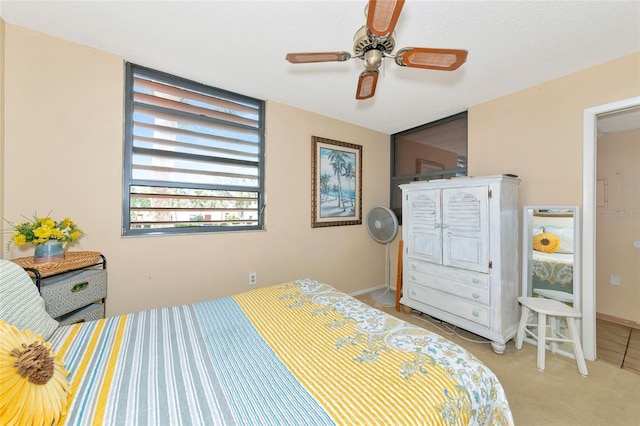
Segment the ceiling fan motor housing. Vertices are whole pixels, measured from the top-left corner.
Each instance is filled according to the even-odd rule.
[[[390,54],[393,50],[395,46],[395,42],[392,36],[384,37],[379,37],[371,35],[366,26],[362,26],[356,33],[354,37],[354,43],[353,50],[356,57],[359,57],[365,61],[365,68],[368,70],[377,70],[380,66],[384,54]]]

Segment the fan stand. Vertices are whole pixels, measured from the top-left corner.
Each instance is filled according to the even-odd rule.
[[[386,285],[384,289],[378,291],[372,292],[372,298],[377,302],[381,304],[386,307],[394,307],[396,304],[396,292],[391,289],[390,278],[390,243],[386,243],[387,265],[387,276]]]

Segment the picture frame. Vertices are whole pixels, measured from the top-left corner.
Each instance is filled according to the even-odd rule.
[[[312,154],[311,158],[312,168],[311,184],[312,188],[311,212],[312,216],[311,224],[312,228],[362,224],[362,146],[358,145],[324,138],[312,135]]]
[[[422,174],[435,172],[444,170],[444,164],[428,160],[417,158],[416,161],[416,174]]]

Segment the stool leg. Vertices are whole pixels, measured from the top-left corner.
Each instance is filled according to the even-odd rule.
[[[560,319],[554,316],[549,316],[550,332],[550,337],[553,338],[558,338],[557,333],[559,325],[561,321]],[[558,347],[558,342],[554,340],[550,340],[550,348],[552,353],[556,355]]]
[[[517,334],[516,341],[516,349],[521,349],[522,347],[524,337],[529,315],[529,310],[526,306],[522,306],[522,310],[520,322]]]
[[[538,330],[537,353],[537,366],[540,371],[544,371],[545,367],[546,333],[546,314],[538,313]]]
[[[567,321],[570,337],[573,343],[574,353],[580,374],[586,377],[588,374],[588,372],[585,361],[576,327],[575,320],[573,317],[567,317]]]

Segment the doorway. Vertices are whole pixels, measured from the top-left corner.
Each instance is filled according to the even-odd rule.
[[[582,275],[583,301],[582,307],[583,321],[583,347],[585,358],[594,361],[596,357],[596,260],[595,252],[596,244],[596,186],[597,122],[599,116],[619,111],[640,107],[640,97],[634,97],[628,99],[584,109],[583,122],[583,249]]]

